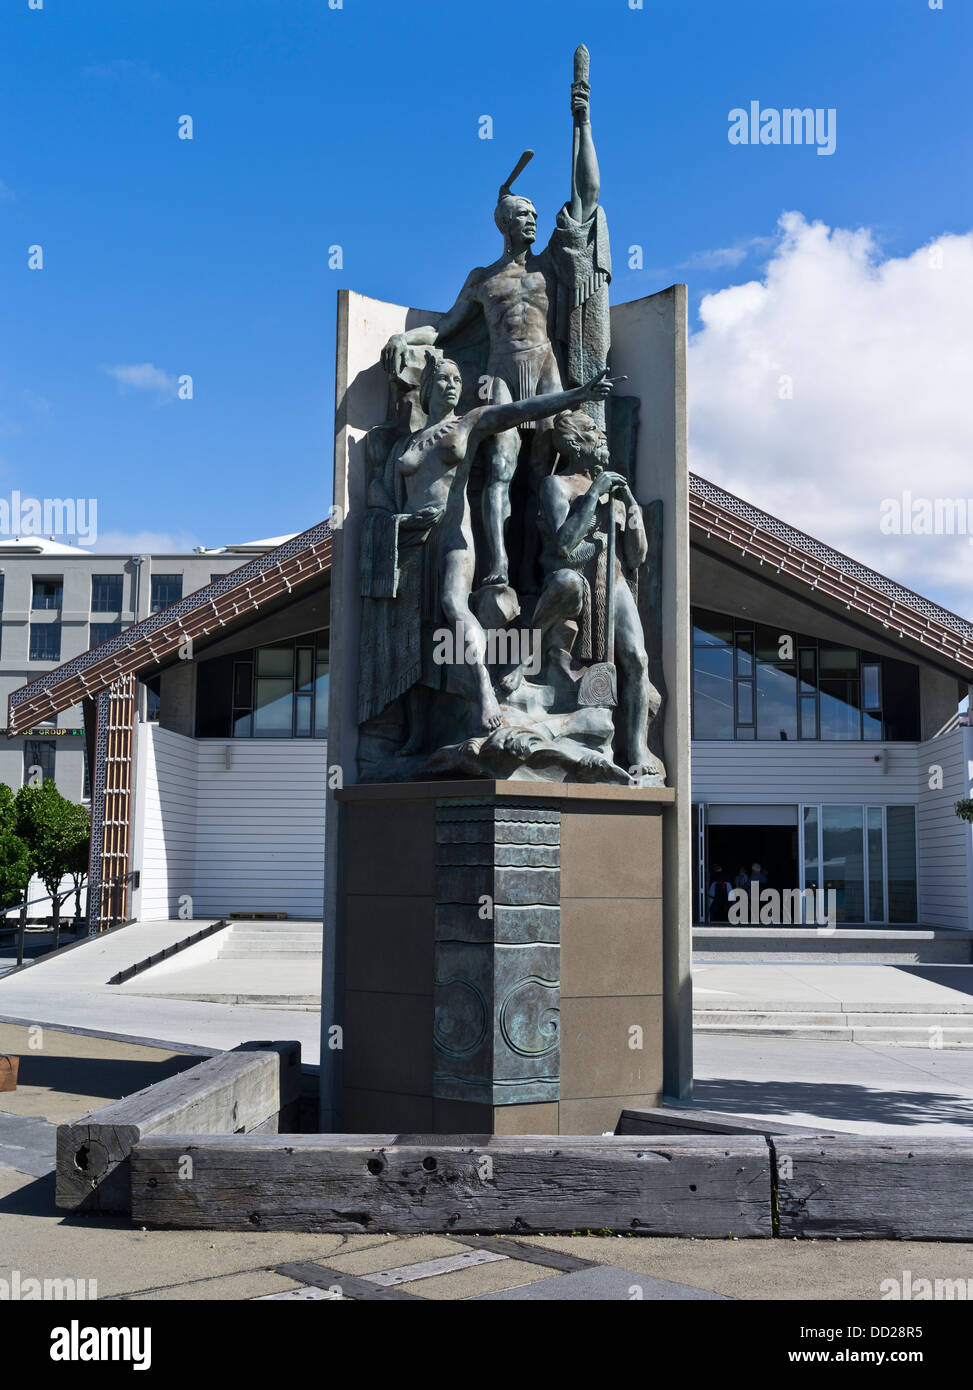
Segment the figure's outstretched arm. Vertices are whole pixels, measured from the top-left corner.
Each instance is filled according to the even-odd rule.
[[[565,391],[529,397],[521,401],[476,408],[467,415],[473,421],[468,447],[474,450],[482,439],[517,427],[523,424],[552,415],[590,401],[607,399],[615,383],[626,378],[609,378],[606,369],[582,386]]]
[[[396,375],[402,368],[401,352],[408,346],[429,346],[440,345],[471,321],[478,309],[478,301],[473,297],[472,290],[481,275],[478,269],[470,273],[454,304],[441,319],[438,328],[426,324],[391,336],[382,353],[382,363],[386,371]]]

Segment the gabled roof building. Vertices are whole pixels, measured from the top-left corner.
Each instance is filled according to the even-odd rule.
[[[972,827],[954,814],[954,802],[970,797],[973,734],[959,708],[973,681],[973,624],[699,477],[690,476],[695,917],[700,922],[727,920],[711,890],[716,878],[832,894],[833,926],[971,929]],[[91,924],[97,929],[121,918],[213,917],[241,911],[320,917],[323,891],[324,823],[329,776],[327,752],[331,531],[322,522],[13,692],[7,726],[20,732],[80,702],[94,771]],[[158,723],[137,716],[139,683],[158,692]]]

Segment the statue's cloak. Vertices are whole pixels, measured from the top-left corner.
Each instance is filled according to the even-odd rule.
[[[565,387],[580,386],[606,367],[610,343],[608,288],[611,278],[611,259],[607,223],[603,209],[599,204],[590,218],[583,222],[572,219],[566,204],[560,211],[545,254],[550,257],[556,284],[554,295],[554,326],[555,347]],[[587,408],[593,414],[595,405],[600,409],[600,423],[604,423],[604,405],[593,401]]]

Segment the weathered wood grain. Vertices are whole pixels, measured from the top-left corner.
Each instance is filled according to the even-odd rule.
[[[831,1137],[775,1139],[780,1236],[942,1240],[973,1240],[973,1137],[942,1138],[922,1136],[904,1137],[847,1135]]]
[[[712,1237],[771,1235],[770,1148],[761,1137],[641,1140],[623,1137],[492,1136],[485,1143],[459,1144],[439,1135],[435,1144],[400,1144],[391,1136],[203,1136],[189,1134],[143,1138],[132,1151],[132,1219],[145,1226],[245,1230],[263,1229],[317,1232],[541,1232],[605,1229]]]
[[[57,1128],[56,1204],[60,1209],[124,1213],[130,1210],[129,1154],[142,1137],[152,1134],[192,1131],[203,1133],[251,1132],[266,1125],[282,1112],[285,1117],[295,1114],[301,1088],[299,1042],[259,1043],[218,1054],[192,1067]]]

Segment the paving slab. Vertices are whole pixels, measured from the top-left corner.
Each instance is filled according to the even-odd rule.
[[[517,1291],[559,1281],[566,1276],[555,1269],[517,1259],[509,1259],[495,1263],[402,1285],[403,1289],[421,1298],[438,1301],[474,1300],[505,1291]]]
[[[332,1268],[351,1275],[363,1276],[395,1267],[461,1255],[470,1248],[454,1240],[436,1235],[400,1237],[390,1235],[384,1238],[380,1247],[353,1250],[329,1258],[328,1265]],[[395,1246],[394,1254],[389,1258],[389,1246],[393,1242]]]
[[[13,1115],[0,1111],[0,1165],[38,1178],[54,1171],[56,1158],[56,1140],[57,1126],[35,1116]]]
[[[252,1300],[284,1294],[293,1295],[301,1287],[292,1279],[286,1278],[272,1269],[261,1268],[185,1283],[169,1285],[149,1292],[125,1294],[124,1301],[194,1301]]]
[[[707,1290],[644,1275],[623,1267],[611,1265],[600,1265],[566,1274],[547,1280],[478,1296],[477,1301],[574,1301],[647,1300],[658,1301],[723,1300],[728,1296]]]
[[[973,1278],[973,1243],[804,1240],[696,1240],[665,1237],[547,1237],[524,1237],[527,1244],[579,1254],[603,1264],[621,1266],[636,1273],[719,1293],[733,1299],[784,1300],[882,1300],[882,1282],[892,1277],[902,1280],[904,1271],[910,1270],[914,1278]]]

